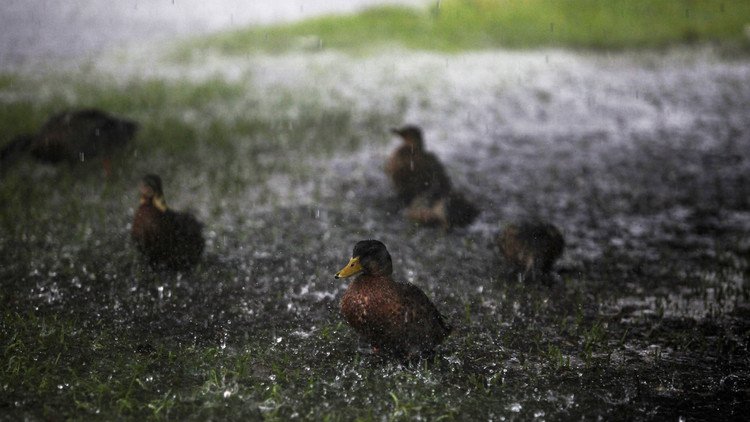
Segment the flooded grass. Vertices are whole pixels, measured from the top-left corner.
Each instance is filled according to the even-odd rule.
[[[0,79],[0,125],[3,142],[42,123],[48,114],[67,106],[98,106],[140,121],[143,126],[131,150],[116,159],[112,177],[104,179],[99,163],[53,167],[24,160],[0,171],[0,260],[0,413],[7,419],[123,418],[188,419],[468,420],[591,419],[735,419],[750,410],[749,310],[750,206],[750,126],[745,115],[750,106],[750,66],[745,59],[724,60],[708,49],[689,49],[658,53],[583,55],[559,51],[491,52],[447,56],[422,53],[362,57],[324,53],[242,59],[210,55],[182,70],[177,63],[123,69],[116,60],[76,74],[7,75]],[[434,355],[417,362],[398,362],[369,353],[338,314],[338,301],[347,285],[333,279],[358,239],[377,237],[389,246],[397,277],[419,285],[457,329]],[[428,146],[441,157],[456,185],[483,210],[474,226],[448,233],[410,226],[397,207],[381,166],[394,143],[387,128],[407,122],[424,125]],[[154,273],[136,253],[128,234],[137,200],[137,182],[146,171],[162,174],[167,202],[177,209],[191,209],[206,225],[207,248],[203,261],[190,274]],[[534,284],[509,274],[492,242],[503,223],[534,215],[554,222],[565,233],[567,248],[554,276]]]
[[[297,50],[341,49],[360,52],[379,47],[398,45],[409,48],[454,52],[489,48],[568,47],[607,49],[662,47],[678,44],[716,41],[747,44],[745,30],[750,14],[750,6],[741,2],[698,2],[686,0],[667,2],[632,0],[615,4],[605,0],[586,0],[571,2],[544,0],[507,1],[487,0],[448,0],[435,2],[425,10],[394,6],[375,7],[351,16],[328,16],[295,23],[229,31],[193,42],[181,49],[177,57],[188,58],[197,50],[216,49],[229,54],[244,54],[255,51],[278,52]]]

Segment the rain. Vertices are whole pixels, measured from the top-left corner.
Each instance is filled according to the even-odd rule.
[[[732,34],[700,28],[665,42],[625,41],[584,30],[584,41],[563,37],[570,22],[538,20],[549,41],[480,34],[446,35],[444,40],[422,40],[419,24],[403,34],[360,33],[367,20],[437,22],[454,17],[467,26],[495,10],[495,2],[477,1],[240,1],[81,2],[10,1],[0,5],[0,195],[0,419],[459,420],[662,420],[740,419],[750,408],[750,288],[750,32],[746,23]],[[361,336],[339,306],[348,286],[367,277],[333,278],[353,257],[356,242],[367,239],[381,240],[392,258],[393,280],[415,284],[453,330],[425,353],[389,353]],[[425,149],[439,159],[453,189],[480,211],[469,225],[426,227],[410,219],[411,205],[400,202],[385,164],[403,141],[392,129],[409,125],[421,127]],[[50,121],[71,122],[66,110],[104,109],[110,118],[137,122],[135,132],[101,124],[92,132],[98,141],[127,131],[129,139],[115,149],[94,149],[51,163],[42,149],[64,132]],[[522,271],[505,254],[501,234],[523,221],[547,222],[561,232],[565,249],[549,270]],[[184,234],[187,217],[200,223],[200,256],[185,266],[164,263],[192,243],[183,234],[156,255],[136,239],[142,205],[161,197]],[[750,20],[750,8],[725,3],[715,9],[684,7],[674,19],[679,23],[707,15]],[[544,10],[542,0],[506,6]],[[71,129],[80,138],[88,126]]]

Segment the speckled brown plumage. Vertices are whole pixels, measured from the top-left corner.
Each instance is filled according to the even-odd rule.
[[[527,221],[516,224],[510,224],[506,226],[498,239],[498,244],[505,259],[510,265],[532,277],[538,272],[545,273],[550,271],[554,263],[562,254],[564,247],[564,240],[560,231],[554,226],[548,223]]]
[[[134,216],[131,234],[136,247],[147,259],[152,266],[176,270],[186,270],[192,268],[199,260],[204,247],[204,239],[202,235],[202,225],[191,215],[187,213],[175,212],[167,208],[164,202],[160,178],[155,175],[147,175],[144,179],[141,186],[141,203]]]
[[[123,148],[135,135],[139,126],[132,121],[114,117],[103,111],[96,109],[82,109],[62,112],[51,117],[36,134],[20,136],[4,147],[0,154],[0,161],[7,163],[24,151],[29,151],[32,156],[42,161],[53,163],[65,161],[73,163],[98,158],[105,160],[105,170],[109,171],[108,161],[116,150]]]
[[[341,312],[348,324],[370,344],[374,350],[382,350],[403,356],[413,356],[432,350],[446,338],[451,329],[434,305],[420,289],[412,284],[394,281],[391,276],[392,270],[390,257],[385,246],[380,242],[375,240],[359,241],[354,249],[353,257],[349,264],[337,274],[337,278],[346,277],[358,274],[357,278],[349,285],[341,301]]]
[[[393,184],[395,191],[404,204],[408,204],[418,195],[428,195],[432,197],[440,197],[448,194],[451,189],[451,183],[442,165],[436,156],[424,149],[421,129],[415,126],[407,126],[400,128],[391,131],[400,136],[404,143],[393,152],[387,161],[385,169]]]

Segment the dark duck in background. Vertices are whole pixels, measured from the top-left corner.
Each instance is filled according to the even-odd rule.
[[[550,223],[534,221],[523,221],[523,222],[506,225],[497,240],[498,245],[505,260],[514,271],[532,279],[550,272],[555,262],[562,254],[565,244],[563,236],[559,229]]]
[[[417,224],[428,226],[440,226],[447,230],[470,225],[479,214],[479,210],[458,191],[453,188],[443,166],[435,155],[425,150],[422,129],[411,124],[391,131],[403,139],[403,144],[392,153],[386,164],[386,172],[390,178],[399,198],[407,206],[406,217]]]
[[[137,248],[147,259],[153,267],[158,268],[162,267],[173,270],[188,270],[197,264],[204,248],[204,239],[202,235],[202,225],[191,214],[173,211],[168,208],[164,199],[161,178],[157,175],[149,174],[143,178],[140,187],[140,205],[135,214],[132,226],[132,238]]]
[[[125,147],[135,135],[139,125],[134,121],[118,118],[98,109],[82,109],[63,112],[50,117],[37,133],[17,137],[0,151],[0,162],[4,168],[12,163],[26,152],[38,160],[49,163],[67,162],[72,163],[83,162],[100,157],[106,174],[111,174],[111,158],[116,151]]]
[[[403,127],[390,130],[395,134],[401,137],[404,143],[392,153],[386,164],[386,172],[391,180],[399,198],[404,204],[408,204],[419,195],[427,195],[432,198],[438,198],[448,194],[451,189],[451,184],[443,166],[435,155],[425,150],[422,131],[418,126],[408,125]]]
[[[397,282],[392,279],[392,263],[391,256],[382,242],[375,240],[365,240],[357,243],[354,248],[352,257],[347,265],[335,275],[336,279],[357,276],[355,280],[349,285],[341,300],[340,311],[349,325],[370,344],[374,351],[384,351],[402,357],[416,357],[431,351],[446,338],[451,331],[450,327],[428,297],[417,287],[409,283]]]

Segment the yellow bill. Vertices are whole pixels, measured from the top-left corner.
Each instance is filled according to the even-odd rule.
[[[346,278],[357,274],[363,270],[359,257],[352,257],[346,266],[339,271],[335,276],[336,279],[342,278]]]
[[[153,203],[156,208],[163,212],[165,212],[168,208],[163,196],[159,195],[158,195],[154,197]]]

